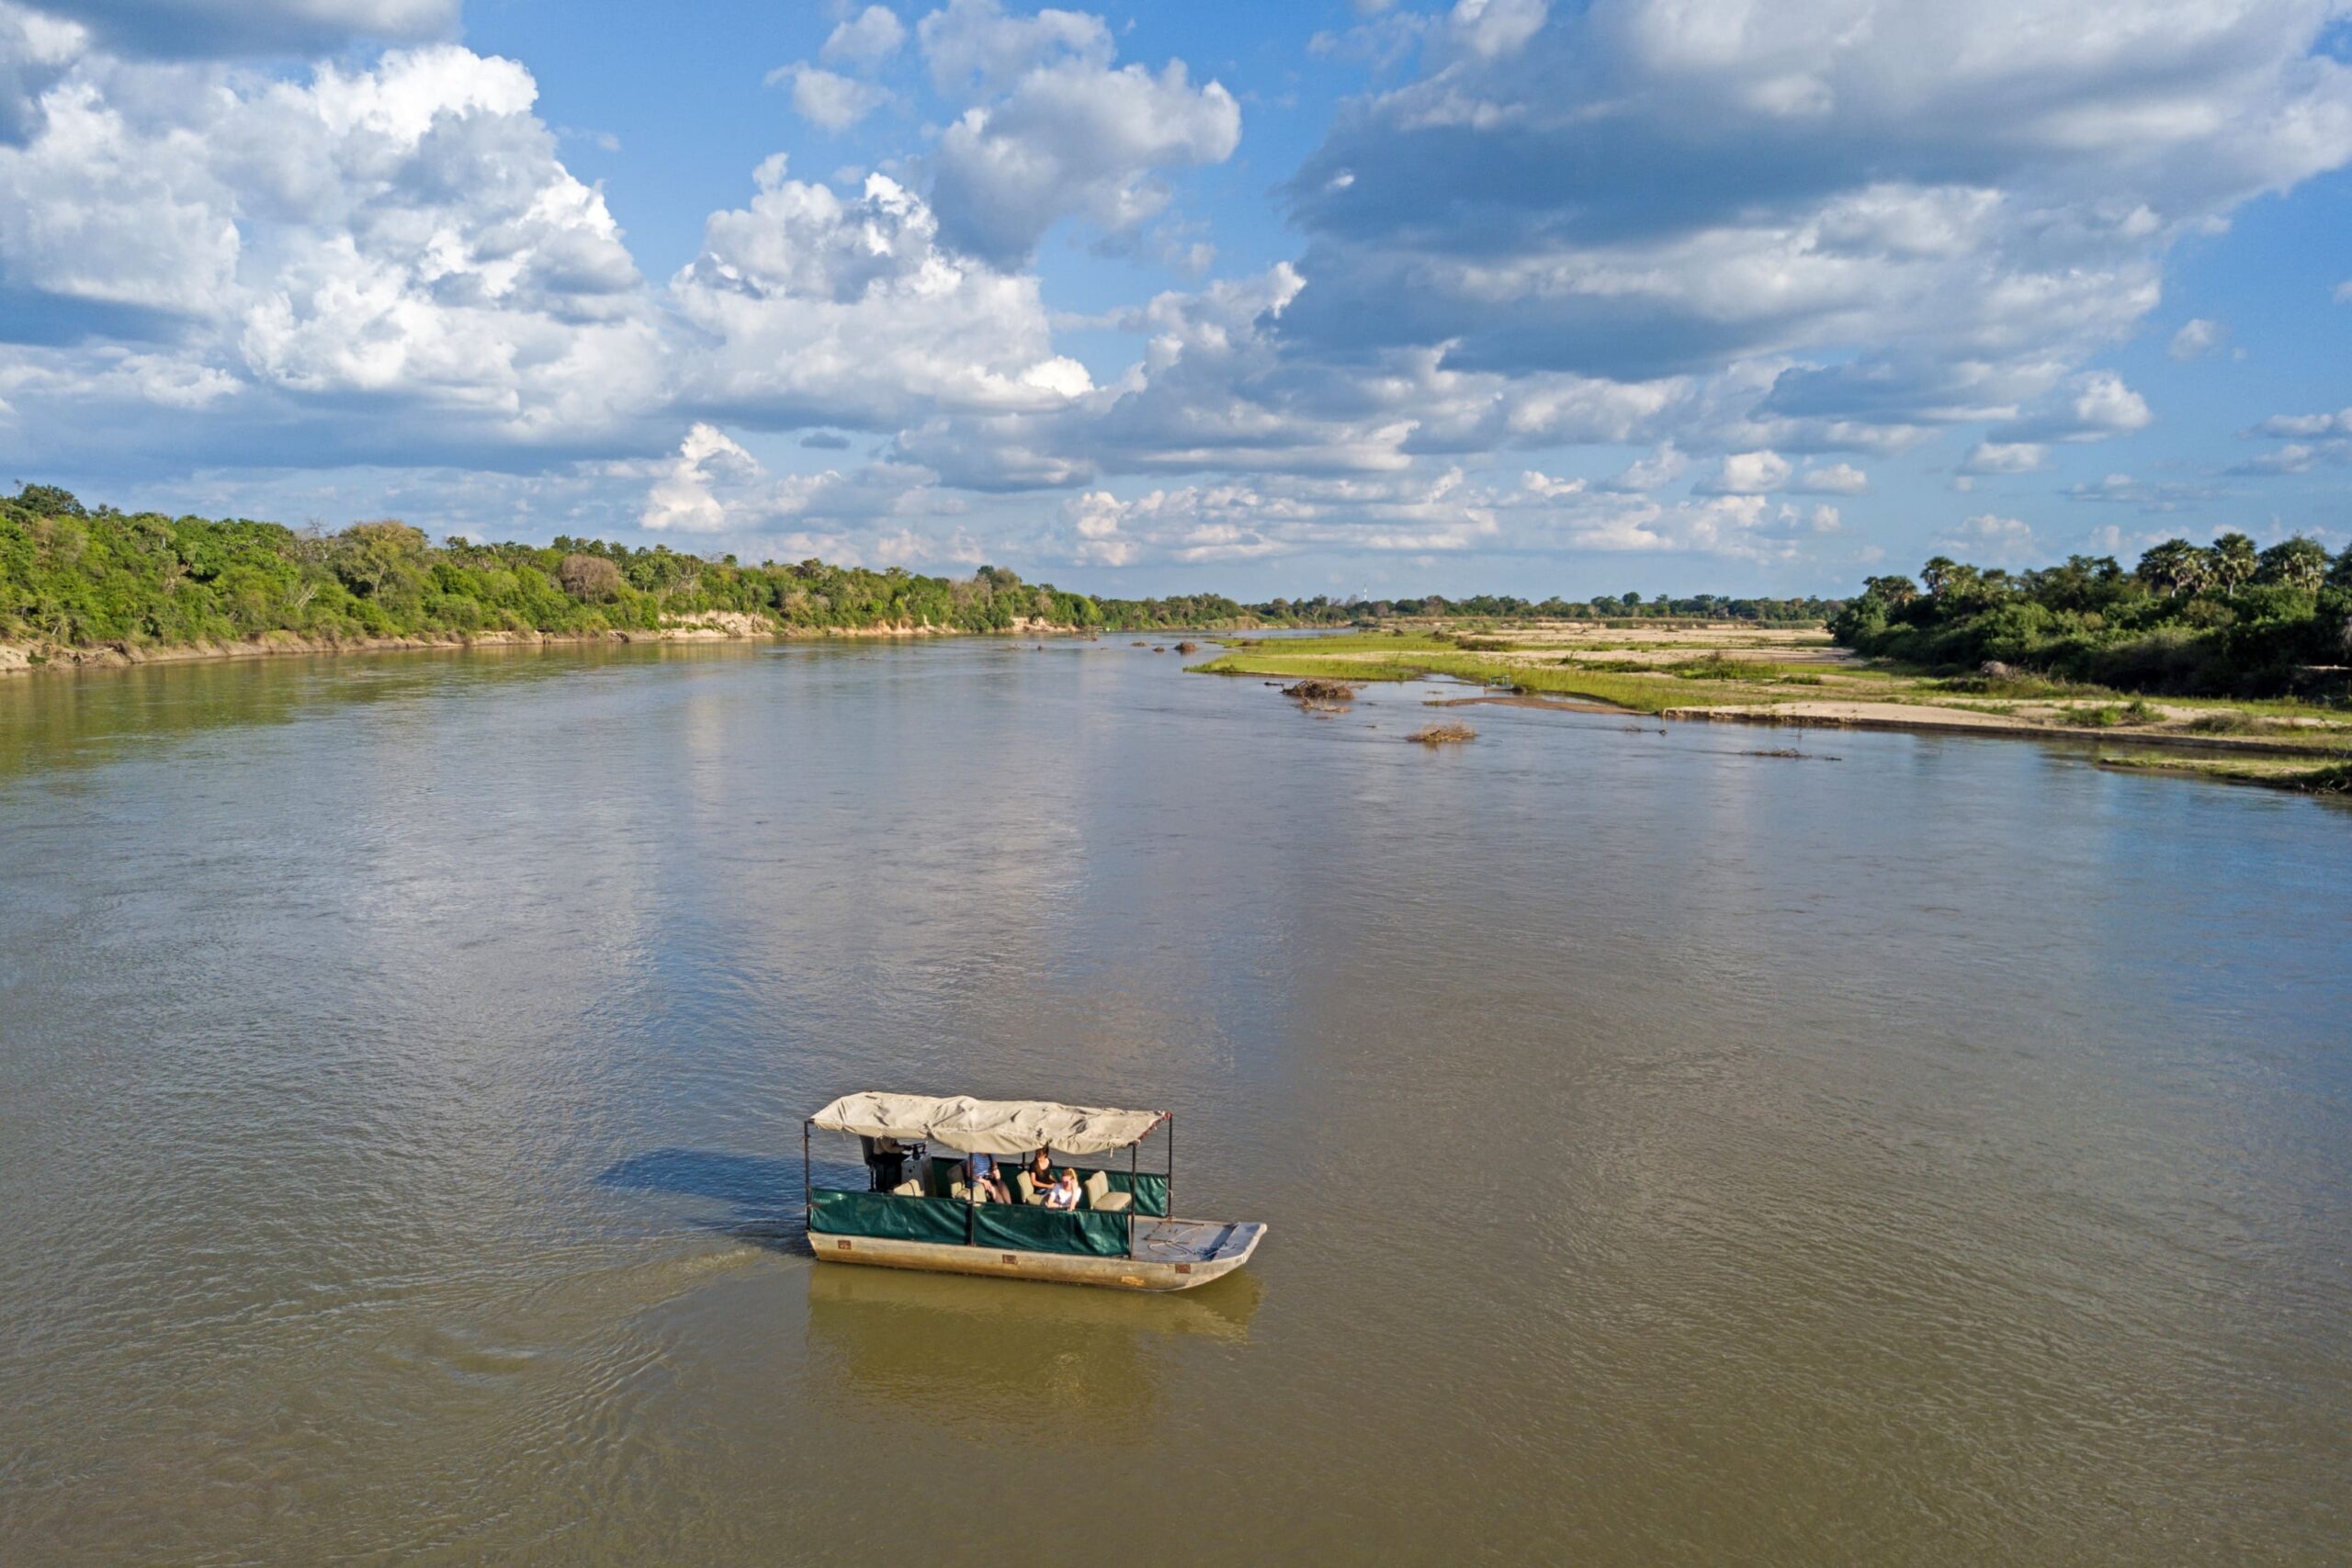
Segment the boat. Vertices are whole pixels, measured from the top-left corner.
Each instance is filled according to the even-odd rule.
[[[1050,1101],[982,1100],[865,1090],[843,1095],[804,1121],[804,1186],[809,1240],[815,1258],[827,1262],[1090,1285],[1129,1291],[1174,1292],[1204,1285],[1246,1265],[1268,1228],[1261,1222],[1188,1219],[1173,1215],[1173,1112],[1072,1106]],[[990,1201],[964,1179],[971,1155],[1024,1161],[1042,1147],[1080,1177],[1081,1198],[1075,1211],[1043,1208],[1026,1170],[1016,1173],[1016,1201]],[[819,1131],[857,1138],[868,1179],[864,1190],[817,1181],[811,1144]],[[1164,1128],[1166,1161],[1159,1172],[1139,1169],[1141,1144]],[[1125,1166],[1078,1164],[1125,1152]]]

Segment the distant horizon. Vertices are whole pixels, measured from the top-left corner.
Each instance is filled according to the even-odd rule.
[[[1792,2],[1768,18],[1736,0],[1362,0],[1061,8],[1002,0],[777,6],[718,0],[685,18],[606,0],[0,0],[0,468],[140,509],[344,523],[399,515],[439,536],[592,536],[715,556],[885,563],[950,575],[988,561],[1107,597],[1164,596],[1209,580],[1237,598],[1645,592],[1828,595],[1939,553],[2007,569],[2241,529],[2264,547],[2302,533],[2340,552],[2352,528],[2352,22],[2326,0]]]

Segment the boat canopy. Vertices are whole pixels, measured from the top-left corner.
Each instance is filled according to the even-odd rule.
[[[924,1141],[967,1153],[1018,1155],[1045,1146],[1076,1155],[1092,1155],[1125,1147],[1140,1140],[1164,1119],[1166,1112],[1071,1106],[1056,1102],[979,1100],[966,1096],[940,1097],[862,1090],[841,1097],[808,1119],[815,1127],[867,1136]]]

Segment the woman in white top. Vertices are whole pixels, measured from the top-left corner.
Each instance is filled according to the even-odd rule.
[[[1051,1210],[1073,1211],[1079,1206],[1080,1186],[1075,1170],[1066,1168],[1061,1170],[1055,1184],[1044,1198],[1044,1206]]]

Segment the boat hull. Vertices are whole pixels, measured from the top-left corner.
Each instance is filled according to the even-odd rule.
[[[1261,1223],[1170,1220],[1138,1224],[1136,1256],[1111,1258],[1016,1250],[900,1239],[812,1233],[809,1238],[815,1258],[827,1262],[1074,1284],[1141,1292],[1174,1292],[1195,1288],[1238,1269],[1249,1261],[1267,1226]]]

